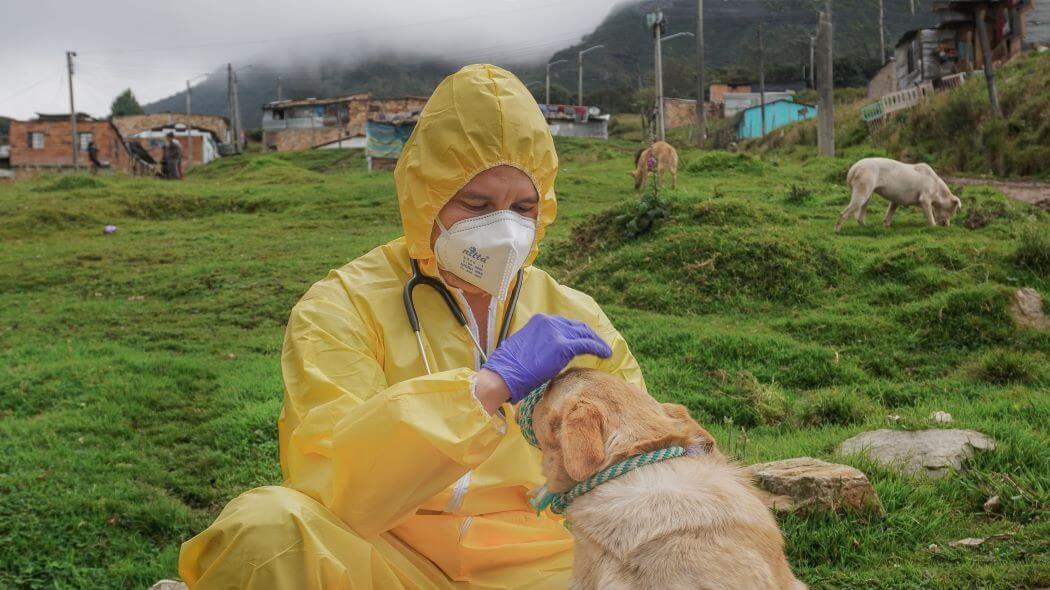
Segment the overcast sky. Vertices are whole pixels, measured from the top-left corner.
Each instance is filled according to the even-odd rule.
[[[316,55],[349,57],[385,50],[450,56],[461,62],[477,61],[483,55],[505,62],[544,59],[555,51],[579,40],[602,20],[619,0],[388,0],[378,2],[358,0],[314,0],[308,3],[270,0],[177,0],[173,2],[132,2],[124,0],[3,0],[3,30],[0,36],[0,115],[27,118],[37,112],[56,113],[69,112],[64,51],[76,50],[74,87],[77,109],[98,116],[107,116],[113,97],[129,86],[143,104],[183,90],[187,79],[211,72],[230,61],[241,65],[262,61],[293,73]]]

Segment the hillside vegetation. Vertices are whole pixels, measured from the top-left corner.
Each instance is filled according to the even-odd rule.
[[[936,94],[913,109],[901,113],[873,130],[869,130],[860,117],[860,108],[874,101],[864,99],[836,107],[836,147],[871,146],[885,150],[890,156],[913,162],[928,162],[939,170],[980,174],[1050,178],[1050,109],[1047,102],[1050,97],[1050,53],[1043,52],[1018,58],[998,70],[997,81],[1003,117],[993,117],[989,105],[987,85],[982,77],[971,78],[960,88]],[[753,141],[745,144],[747,148],[809,151],[816,143],[815,121],[807,121],[788,126],[769,135],[765,141]]]
[[[594,295],[625,335],[656,398],[684,403],[727,452],[747,463],[807,455],[852,464],[869,474],[887,511],[883,518],[837,515],[782,518],[789,558],[801,578],[816,588],[1018,588],[1050,585],[1050,451],[1050,333],[1015,328],[1007,311],[1013,289],[1030,286],[1050,295],[1050,260],[1046,257],[1049,214],[1009,201],[990,188],[965,188],[966,210],[995,211],[981,229],[925,227],[917,210],[902,210],[894,227],[850,225],[834,236],[833,220],[848,199],[841,180],[858,150],[828,161],[797,155],[682,151],[679,188],[642,202],[630,188],[635,143],[560,140],[559,214],[538,263],[563,281]],[[276,422],[282,398],[279,358],[284,323],[293,304],[315,280],[401,232],[391,174],[365,172],[360,155],[325,151],[231,157],[193,171],[184,183],[121,177],[43,176],[0,189],[0,444],[0,588],[140,588],[175,573],[179,544],[209,524],[229,499],[254,486],[279,483]],[[936,409],[953,414],[953,427],[977,429],[997,439],[997,450],[979,455],[961,472],[938,480],[912,479],[859,458],[835,457],[836,444],[866,429],[939,427],[927,417]],[[949,548],[952,539],[1008,535],[977,547]],[[993,493],[1003,498],[1001,515],[984,515],[980,505]],[[111,236],[101,231],[110,222],[120,229]]]
[[[584,72],[587,102],[609,112],[639,112],[642,88],[652,89],[654,60],[652,36],[646,25],[646,13],[654,8],[654,2],[630,0],[615,5],[601,22],[578,42],[562,48],[553,47],[551,57],[523,63],[516,47],[506,46],[475,49],[470,61],[496,63],[516,73],[523,80],[545,80],[545,62],[566,59],[568,63],[552,68],[552,103],[573,104],[577,89],[576,52],[599,43],[606,48],[589,54]],[[279,69],[270,64],[281,61],[263,55],[249,61],[256,66],[243,72],[240,98],[246,127],[261,126],[261,106],[274,99],[278,76],[283,78],[284,97],[329,97],[365,92],[378,96],[429,95],[442,78],[465,65],[460,58],[432,54],[402,55],[380,52],[361,59],[360,51],[328,57],[321,47],[317,63],[301,63]],[[814,32],[821,0],[733,0],[729,2],[708,2],[705,7],[706,55],[709,82],[757,80],[758,63],[756,34],[759,21],[765,24],[766,81],[800,81],[802,65],[809,63],[809,38]],[[836,84],[863,85],[878,65],[877,5],[870,0],[835,0]],[[695,42],[691,39],[679,39],[664,46],[664,80],[666,96],[696,98]],[[905,31],[937,23],[929,0],[914,0],[916,15],[909,14],[912,0],[885,0],[887,41],[891,42]],[[196,112],[224,115],[226,111],[226,69],[217,70],[192,90]],[[662,2],[669,32],[695,31],[696,0],[671,0]],[[145,106],[148,112],[182,111],[186,100],[182,92]],[[545,100],[542,83],[532,89],[538,101]]]

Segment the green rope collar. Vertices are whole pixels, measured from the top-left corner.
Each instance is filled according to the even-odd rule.
[[[534,447],[539,448],[538,440],[533,429],[532,416],[534,408],[545,392],[549,384],[549,381],[536,388],[520,402],[518,406],[516,419],[524,438]]]
[[[538,513],[549,507],[554,514],[562,514],[574,500],[605,483],[640,467],[685,455],[687,451],[683,447],[675,446],[636,455],[603,469],[586,480],[577,484],[567,492],[561,493],[546,492],[530,502]]]
[[[679,445],[640,454],[605,468],[584,481],[577,484],[567,492],[561,493],[544,492],[529,502],[539,513],[548,507],[556,514],[562,514],[575,499],[591,491],[598,486],[640,467],[685,455],[687,450]],[[539,448],[539,444],[533,428],[532,417],[534,408],[545,392],[549,383],[545,383],[531,392],[519,404],[516,419],[523,436],[532,446]]]

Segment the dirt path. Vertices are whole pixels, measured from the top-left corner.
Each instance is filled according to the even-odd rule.
[[[1033,204],[1037,204],[1045,208],[1050,208],[1050,183],[1026,181],[1008,181],[946,176],[942,178],[946,183],[967,186],[990,186],[999,190],[1009,197],[1014,199]]]

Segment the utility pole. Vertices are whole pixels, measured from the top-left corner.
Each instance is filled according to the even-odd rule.
[[[657,104],[657,114],[658,120],[657,129],[659,141],[665,141],[665,131],[662,70],[662,44],[661,40],[660,27],[657,26],[655,38],[655,89]]]
[[[583,60],[582,62],[583,55],[591,51],[605,47],[603,44],[599,44],[578,52],[578,93],[577,97],[578,101],[577,106],[583,106]]]
[[[583,99],[583,79],[582,52],[578,52],[578,84],[577,105],[582,107]]]
[[[66,51],[67,63],[69,91],[71,132],[72,140],[72,163],[74,170],[78,170],[78,152],[79,146],[77,128],[76,112],[74,102],[73,75],[74,71],[73,58],[77,54],[72,51]]]
[[[817,79],[819,100],[818,105],[818,151],[820,156],[833,157],[835,152],[834,143],[833,80],[833,55],[831,14],[828,10],[820,13],[818,24],[817,44],[819,48],[818,57],[818,67],[820,74]],[[830,10],[830,0],[826,4]]]
[[[240,153],[243,148],[241,137],[243,132],[242,128],[241,115],[239,105],[239,98],[237,72],[233,72],[233,93],[234,109],[237,135],[236,136],[236,152]]]
[[[879,16],[880,55],[881,65],[886,65],[885,36],[885,21],[884,0],[878,0]]]
[[[277,88],[277,101],[281,101],[282,99],[282,80],[280,76],[277,76],[276,80]]]
[[[910,0],[910,11],[911,15],[915,15],[915,0]]]
[[[809,75],[810,87],[815,90],[816,88],[815,59],[815,53],[814,48],[816,37],[811,35],[809,38]]]
[[[192,115],[191,88],[191,84],[190,80],[186,80],[186,104],[187,124],[187,168],[192,167],[193,161],[193,146],[192,125],[190,122],[190,115]]]
[[[764,70],[764,44],[763,23],[760,22],[758,26],[759,56],[759,73],[760,95],[761,131],[762,138],[766,136],[766,125],[765,106],[766,102],[765,95]]]
[[[663,94],[662,77],[662,57],[661,40],[665,26],[665,20],[661,9],[657,8],[655,11],[647,14],[647,23],[652,29],[654,40],[654,90],[656,102],[656,112],[657,120],[656,125],[658,141],[665,141],[665,136]]]
[[[232,63],[228,63],[227,97],[227,109],[229,120],[230,144],[235,146],[236,144],[235,116],[233,94],[233,74]]]
[[[697,128],[697,135],[696,144],[698,148],[703,148],[706,140],[706,116],[705,93],[706,82],[705,77],[704,19],[703,10],[703,0],[697,0],[698,6],[696,30],[697,80],[697,101],[696,106]]]
[[[546,74],[545,85],[546,89],[545,94],[545,100],[547,105],[551,104],[550,103],[550,72],[551,66],[568,62],[564,59],[560,59],[553,62],[548,62],[546,65]]]
[[[987,25],[985,20],[986,14],[986,7],[982,5],[976,9],[976,15],[977,34],[979,39],[982,55],[982,59],[992,112],[995,117],[1002,117],[1002,112],[1000,107],[995,79],[995,71],[988,36]]]

